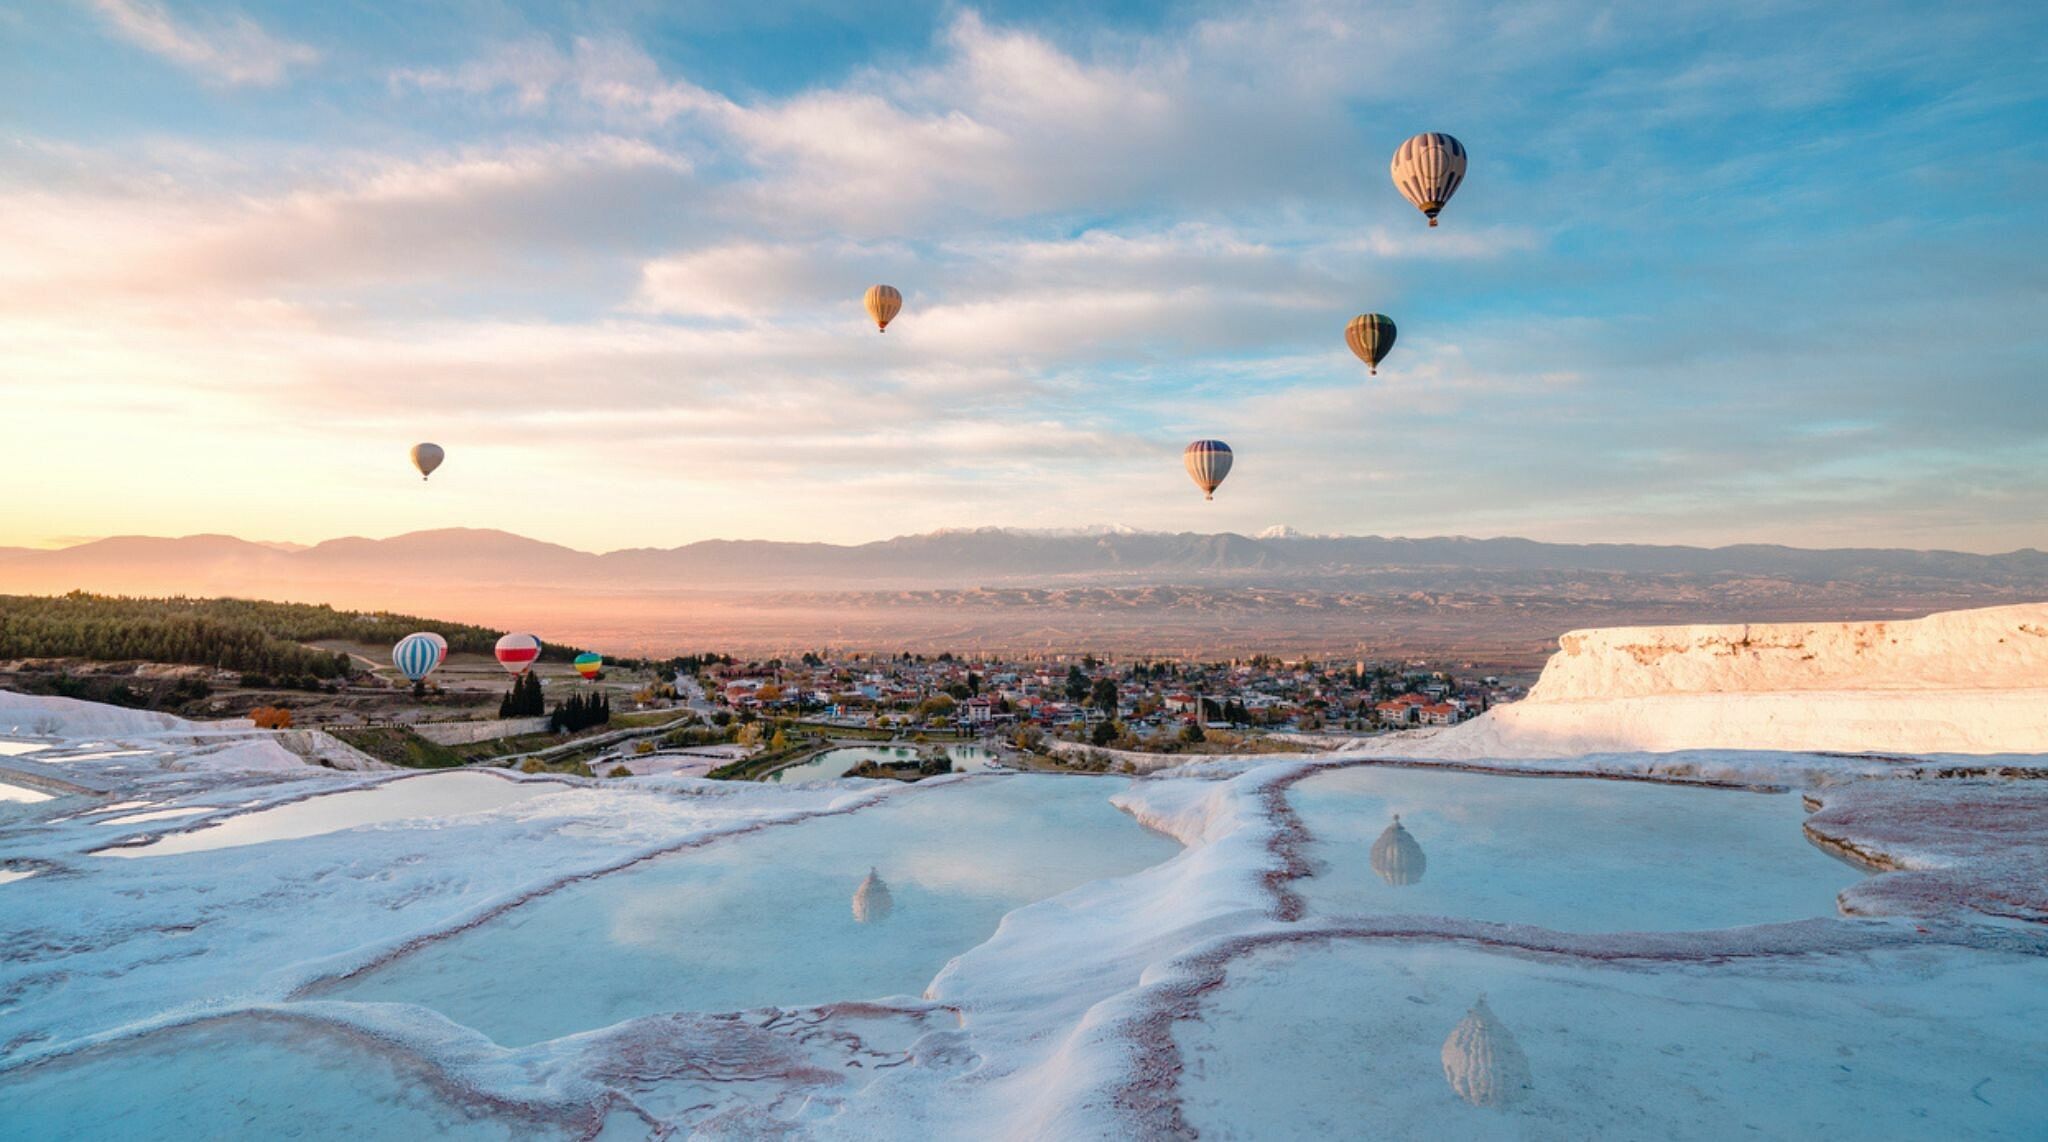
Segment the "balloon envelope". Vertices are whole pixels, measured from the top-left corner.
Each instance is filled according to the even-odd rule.
[[[1391,177],[1399,192],[1428,217],[1430,227],[1436,227],[1438,213],[1464,180],[1467,166],[1466,149],[1453,137],[1439,132],[1425,132],[1406,140],[1396,151],[1390,166]]]
[[[411,450],[411,458],[414,465],[420,472],[424,480],[432,474],[445,460],[445,451],[437,444],[424,442],[415,445]]]
[[[1391,319],[1379,314],[1363,314],[1353,318],[1346,328],[1346,341],[1355,355],[1368,364],[1370,372],[1376,375],[1376,367],[1386,356],[1394,344],[1397,329]]]
[[[602,670],[604,660],[599,654],[588,652],[577,655],[573,661],[573,665],[576,671],[586,679],[593,678]]]
[[[886,327],[902,309],[902,296],[896,288],[885,284],[877,284],[868,289],[864,298],[865,308],[877,325],[879,331],[886,332]]]
[[[1207,500],[1213,500],[1213,492],[1227,476],[1233,464],[1233,452],[1227,444],[1219,440],[1198,440],[1188,445],[1184,451],[1184,465],[1189,475],[1203,491]]]
[[[449,652],[449,645],[445,637],[435,632],[420,632],[435,644],[437,651],[436,666],[444,663]]]
[[[495,649],[496,658],[509,673],[516,675],[526,672],[537,659],[542,647],[541,640],[529,633],[516,632],[506,634],[497,641]]]
[[[444,645],[437,645],[436,640],[439,636],[421,632],[407,635],[394,645],[391,655],[393,664],[409,681],[420,682],[440,664],[445,654]]]

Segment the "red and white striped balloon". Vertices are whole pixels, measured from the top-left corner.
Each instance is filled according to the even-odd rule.
[[[542,648],[542,641],[530,633],[516,632],[504,635],[496,643],[495,652],[496,658],[507,671],[515,676],[526,672],[537,660]]]

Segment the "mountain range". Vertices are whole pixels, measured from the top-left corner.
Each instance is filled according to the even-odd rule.
[[[592,553],[495,530],[448,529],[373,539],[348,537],[299,548],[216,535],[108,538],[56,550],[0,549],[0,594],[50,594],[79,589],[118,594],[235,596],[403,611],[502,628],[529,628],[574,643],[627,651],[967,648],[1200,655],[1251,651],[1426,655],[1460,653],[1505,663],[1541,662],[1561,632],[1579,627],[1673,623],[1869,619],[1917,616],[1939,610],[2048,599],[2048,555],[2033,548],[1994,555],[1881,548],[1811,550],[1764,544],[1723,547],[1548,543],[1516,538],[1313,536],[1278,527],[1259,534],[1148,532],[1114,526],[1053,530],[953,529],[858,544],[732,540]]]
[[[1993,555],[1886,548],[1804,549],[1764,544],[1721,547],[1548,543],[1516,538],[1311,536],[1275,528],[1256,537],[1232,533],[1166,533],[1104,528],[1059,531],[987,528],[944,530],[853,545],[755,540],[708,540],[672,548],[632,548],[597,554],[496,530],[444,529],[373,539],[350,536],[296,549],[213,534],[171,538],[118,536],[54,550],[0,549],[0,587],[17,591],[153,589],[167,583],[187,592],[293,590],[297,584],[368,579],[501,585],[676,589],[866,588],[1081,582],[1238,583],[1315,581],[1327,586],[1383,584],[1391,573],[1421,573],[1422,577],[1565,573],[1769,577],[1801,582],[1916,582],[2038,590],[2048,587],[2048,555],[2033,548]]]

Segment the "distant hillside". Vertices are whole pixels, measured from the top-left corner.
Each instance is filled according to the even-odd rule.
[[[413,631],[435,631],[449,641],[451,651],[489,653],[502,632],[465,624],[440,622],[401,614],[344,612],[327,606],[232,599],[126,598],[76,592],[56,597],[0,596],[0,658],[72,658],[196,665],[276,676],[338,677],[351,672],[348,656],[314,649],[303,644],[325,640],[391,643]],[[542,657],[564,662],[578,653],[577,648],[548,646]]]
[[[27,551],[0,560],[0,589],[50,592],[76,589],[322,597],[333,586],[369,581],[416,584],[430,593],[453,586],[548,586],[647,589],[750,589],[766,587],[933,587],[1090,581],[1184,583],[1314,583],[1328,589],[1387,586],[1390,575],[1424,585],[1445,574],[1506,577],[1574,572],[1631,575],[1756,576],[1799,582],[1962,584],[2027,591],[2048,588],[2048,554],[2030,549],[1995,555],[1876,548],[1813,550],[1763,545],[1722,547],[1552,544],[1520,539],[1346,537],[1132,532],[1047,533],[994,528],[943,531],[854,545],[713,539],[670,549],[636,548],[596,555],[499,531],[455,529],[410,533],[386,539],[343,538],[295,551],[211,534],[174,539],[118,537],[51,551]]]

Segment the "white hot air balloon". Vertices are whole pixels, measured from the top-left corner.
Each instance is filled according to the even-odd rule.
[[[1391,177],[1399,192],[1427,216],[1429,227],[1437,227],[1439,213],[1464,180],[1467,167],[1467,154],[1462,144],[1452,136],[1438,132],[1425,132],[1406,140],[1395,152],[1390,168]]]

